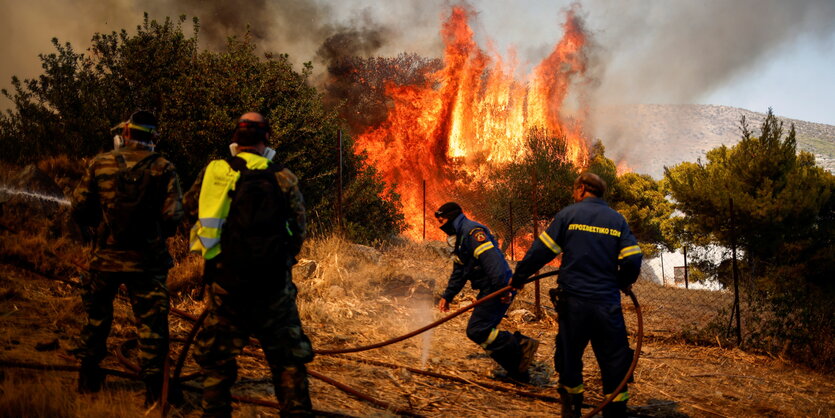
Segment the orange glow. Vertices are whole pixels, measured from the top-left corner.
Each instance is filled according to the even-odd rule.
[[[633,170],[629,166],[625,160],[622,160],[617,163],[616,168],[616,175],[619,177],[627,173],[633,172]]]
[[[498,55],[490,56],[477,45],[468,22],[471,12],[461,7],[455,7],[443,25],[441,33],[445,46],[442,69],[428,76],[425,85],[387,85],[386,91],[393,104],[385,122],[359,136],[355,143],[355,153],[367,152],[369,163],[378,169],[389,184],[395,184],[402,201],[405,218],[410,227],[404,234],[417,240],[422,236],[423,214],[423,195],[422,182],[426,180],[427,239],[442,239],[442,233],[437,228],[432,214],[435,208],[452,199],[450,192],[453,186],[467,180],[455,175],[454,171],[467,173],[473,179],[483,180],[489,167],[508,163],[522,157],[526,151],[526,136],[531,127],[544,128],[555,134],[566,136],[568,146],[566,159],[578,166],[586,165],[588,157],[588,146],[582,132],[582,120],[573,119],[568,123],[562,111],[572,81],[586,72],[585,48],[587,43],[580,21],[572,11],[567,13],[563,37],[548,56],[531,71],[526,80],[517,80],[514,76],[514,65],[506,63]]]

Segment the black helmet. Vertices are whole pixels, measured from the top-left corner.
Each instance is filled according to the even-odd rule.
[[[462,214],[462,208],[457,203],[453,202],[447,202],[440,207],[435,213],[436,218],[444,218],[448,220],[453,220],[458,217],[458,215]]]

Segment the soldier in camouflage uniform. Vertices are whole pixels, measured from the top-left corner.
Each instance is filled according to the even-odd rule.
[[[292,281],[291,269],[306,233],[305,208],[295,175],[286,168],[274,171],[278,186],[289,204],[290,213],[285,224],[292,237],[286,260],[267,260],[271,265],[251,268],[231,267],[220,248],[220,230],[226,231],[224,224],[229,213],[231,201],[228,192],[234,188],[239,175],[226,160],[214,160],[205,168],[185,196],[185,207],[190,216],[198,219],[192,231],[192,250],[201,252],[205,258],[204,281],[208,286],[210,312],[197,338],[195,356],[205,376],[202,408],[205,416],[231,416],[231,388],[237,377],[236,358],[247,344],[251,335],[258,338],[272,373],[276,396],[279,402],[282,416],[309,416],[312,410],[305,364],[313,360],[313,351],[310,341],[303,331],[296,304],[297,289]],[[245,161],[248,170],[265,169],[273,164],[270,158],[275,152],[265,146],[269,137],[269,126],[261,114],[248,113],[241,116],[233,138],[232,152]],[[253,283],[256,276],[258,285],[244,285],[240,283]]]
[[[140,111],[133,114],[129,120],[119,125],[122,133],[114,138],[115,150],[95,156],[72,197],[72,215],[88,239],[95,241],[88,274],[83,281],[82,300],[89,319],[81,332],[81,343],[78,352],[82,362],[78,390],[83,393],[99,391],[105,377],[98,365],[107,353],[106,342],[113,320],[113,301],[121,284],[126,285],[138,327],[141,375],[146,385],[146,402],[153,403],[158,399],[162,390],[164,361],[168,353],[169,332],[168,327],[169,297],[166,285],[167,270],[174,265],[166,245],[166,238],[172,235],[184,215],[181,188],[173,164],[158,154],[153,153],[157,121],[152,113]],[[126,183],[134,180],[132,192],[139,196],[136,203],[124,203],[137,196],[127,196]]]

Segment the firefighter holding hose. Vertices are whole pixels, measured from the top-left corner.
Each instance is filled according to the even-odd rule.
[[[165,361],[169,351],[169,297],[166,281],[168,270],[174,265],[166,244],[166,238],[173,235],[183,216],[182,194],[178,177],[173,164],[154,151],[157,134],[157,118],[149,111],[137,111],[115,128],[114,150],[94,157],[77,188],[73,192],[72,217],[94,244],[88,273],[82,282],[82,301],[88,318],[81,332],[81,343],[77,352],[82,361],[77,389],[82,393],[99,392],[106,376],[99,365],[107,353],[106,343],[113,321],[113,302],[122,283],[127,288],[138,328],[141,376],[146,386],[146,404],[150,405],[158,401],[162,395]],[[179,393],[171,393],[171,401],[180,399]]]
[[[629,347],[620,299],[620,290],[628,289],[637,279],[642,261],[642,253],[623,216],[611,209],[602,198],[606,190],[606,183],[597,175],[587,172],[580,175],[573,184],[573,197],[576,203],[565,208],[557,214],[548,228],[539,236],[518,265],[510,284],[519,290],[527,279],[546,263],[563,253],[558,281],[557,304],[559,330],[556,339],[555,368],[559,375],[560,393],[563,417],[580,417],[584,393],[582,356],[587,344],[591,343],[602,374],[603,391],[608,395],[613,393],[624,378],[631,364],[633,352]],[[626,387],[603,409],[603,417],[625,417],[629,393]]]
[[[490,231],[484,226],[467,218],[458,204],[454,202],[448,202],[440,207],[435,214],[441,228],[448,236],[451,244],[454,239],[453,269],[446,288],[439,301],[438,308],[443,312],[448,311],[450,303],[468,281],[474,289],[479,291],[479,299],[508,285],[512,272]],[[467,337],[488,352],[491,358],[507,371],[507,377],[515,381],[526,383],[531,379],[528,369],[535,355],[539,342],[518,332],[499,331],[497,328],[511,303],[513,295],[502,298],[497,298],[474,308],[466,330]]]
[[[208,314],[203,328],[197,337],[195,357],[205,375],[202,406],[204,416],[227,417],[231,415],[231,389],[237,377],[237,358],[252,336],[258,338],[271,370],[274,385],[282,416],[307,416],[312,414],[306,366],[313,358],[313,348],[302,327],[296,303],[297,289],[292,280],[291,270],[306,234],[305,209],[296,176],[281,165],[272,161],[275,151],[266,146],[270,133],[270,125],[260,113],[250,112],[241,116],[237,123],[230,148],[233,157],[211,161],[184,198],[189,215],[198,217],[192,232],[191,249],[202,254],[205,260],[204,281],[208,286]]]

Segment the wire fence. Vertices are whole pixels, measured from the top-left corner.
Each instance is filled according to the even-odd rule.
[[[727,321],[726,331],[729,337],[734,330],[738,341],[741,342],[739,283],[735,259],[737,254],[733,251],[733,280],[716,281],[693,276],[686,249],[677,253],[665,253],[651,259],[645,259],[639,279],[633,288],[640,299],[646,313],[648,332],[679,334],[683,332],[698,330]],[[455,189],[435,190],[436,184],[424,180],[407,185],[420,199],[419,204],[413,201],[406,219],[411,228],[409,236],[425,241],[444,240],[446,236],[438,229],[433,213],[440,205],[450,200],[458,202],[468,217],[487,226],[498,241],[501,250],[512,264],[521,259],[539,234],[550,224],[553,214],[542,213],[543,209],[553,211],[555,204],[548,205],[539,194],[543,194],[543,184],[538,184],[535,171],[530,178],[530,195],[511,199],[491,197],[483,192]],[[543,303],[548,303],[547,290],[556,286],[554,278],[544,283],[536,282],[533,287],[533,312],[538,319],[543,315]],[[342,159],[338,163],[340,168],[335,225],[341,225],[343,210],[341,171]],[[733,220],[733,201],[729,201],[730,215]],[[558,259],[551,263],[551,267],[558,267]],[[342,154],[341,131],[338,145]]]
[[[734,287],[708,278],[688,263],[694,255],[705,256],[704,251],[691,248],[689,256],[683,251],[663,253],[651,259],[645,259],[639,279],[633,288],[645,311],[646,332],[661,335],[674,335],[702,330],[709,326],[733,338],[738,325],[734,320],[735,308],[735,298]],[[482,201],[463,194],[449,198],[460,204],[468,217],[487,226],[499,242],[499,247],[513,267],[524,255],[540,232],[547,228],[552,218],[538,214],[535,200]],[[549,278],[526,288],[521,296],[536,318],[541,318],[544,311],[552,309],[547,291],[556,286],[556,278]],[[426,240],[443,240],[443,233],[439,231],[433,215],[435,209],[442,203],[425,201],[427,194],[421,183],[421,193],[424,197],[424,217],[419,222],[421,237]],[[730,250],[726,249],[711,255],[719,261],[731,259]],[[558,258],[543,270],[559,266]],[[733,283],[728,278],[724,283]]]

